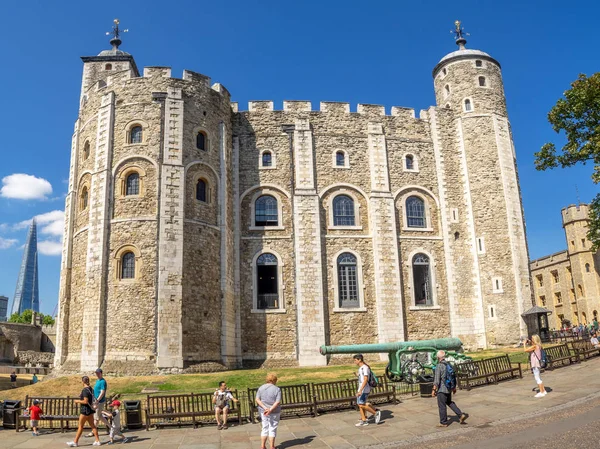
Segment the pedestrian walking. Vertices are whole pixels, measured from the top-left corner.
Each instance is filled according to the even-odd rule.
[[[17,388],[17,376],[15,371],[14,371],[10,374],[10,378],[11,388]]]
[[[39,421],[43,413],[42,409],[40,407],[41,402],[34,398],[32,405],[28,409],[30,417],[30,424],[32,428],[32,434],[35,436],[39,436]]]
[[[101,444],[99,440],[97,428],[94,422],[94,410],[92,406],[94,400],[94,396],[92,388],[90,385],[90,380],[88,376],[83,376],[82,379],[83,389],[80,395],[80,399],[75,401],[75,403],[80,405],[80,413],[77,432],[75,438],[72,442],[68,442],[66,446],[73,447],[78,447],[78,442],[83,433],[84,428],[86,423],[89,424],[92,430],[92,434],[95,438],[94,446],[100,446]]]
[[[110,432],[110,425],[106,417],[102,413],[105,409],[106,401],[107,383],[103,376],[103,372],[101,368],[97,368],[95,372],[97,379],[94,385],[94,403],[95,407],[94,422],[96,427],[98,427],[99,422],[102,421],[106,427],[107,434],[111,433]],[[85,436],[92,437],[94,434],[90,433]]]
[[[536,382],[539,388],[539,391],[534,397],[538,398],[543,397],[547,394],[540,376],[541,363],[542,359],[542,343],[540,338],[537,334],[532,336],[526,343],[524,350],[529,353],[531,370],[534,376]]]
[[[122,443],[127,443],[129,440],[122,432],[120,420],[120,412],[119,408],[121,404],[119,400],[115,400],[111,402],[110,407],[112,407],[112,411],[104,410],[102,411],[102,415],[110,421],[110,439],[108,444],[114,444],[114,438],[119,435]]]
[[[262,424],[261,437],[261,449],[266,449],[266,442],[268,437],[270,449],[275,449],[275,439],[277,434],[277,430],[281,414],[281,390],[276,385],[278,379],[275,374],[271,373],[266,376],[266,383],[259,387],[256,396],[256,403],[258,406]]]
[[[32,384],[36,384],[39,380],[36,374],[34,373],[32,377]]]
[[[459,417],[460,424],[464,424],[469,415],[461,411],[452,399],[452,394],[456,392],[456,379],[453,368],[445,360],[446,355],[444,350],[439,350],[437,354],[438,363],[435,369],[432,396],[437,398],[440,422],[437,427],[447,427],[449,423],[447,415],[447,406]]]
[[[375,410],[368,402],[368,396],[371,390],[371,386],[369,380],[371,377],[371,368],[364,362],[364,358],[362,354],[357,354],[353,356],[353,360],[358,369],[357,378],[358,376],[358,387],[356,395],[360,414],[360,420],[356,423],[356,427],[367,426],[369,423],[367,419],[366,412],[370,412],[375,418],[375,423],[379,424],[381,417],[381,413],[379,410]]]
[[[217,424],[219,430],[223,429],[223,430],[227,429],[227,418],[228,412],[230,408],[230,401],[237,403],[239,402],[232,394],[230,390],[227,389],[226,381],[222,381],[219,384],[219,388],[215,392],[212,401],[215,407],[215,416]],[[223,415],[221,423],[220,417],[221,413]]]

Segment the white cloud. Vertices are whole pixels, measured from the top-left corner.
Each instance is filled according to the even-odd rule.
[[[18,240],[14,239],[5,239],[1,237],[0,238],[0,249],[7,249],[13,246],[17,243],[18,243]]]
[[[0,190],[0,196],[7,198],[20,199],[26,200],[37,199],[43,200],[47,198],[47,196],[52,194],[52,186],[47,180],[26,174],[18,173],[7,176],[2,179],[3,186]]]
[[[34,217],[38,225],[42,225],[40,233],[58,236],[62,236],[64,228],[64,211],[59,210],[56,210],[38,215]],[[31,224],[32,220],[31,219],[25,220],[18,223],[13,227],[16,229],[25,229]]]
[[[61,255],[62,251],[62,244],[63,243],[49,240],[38,241],[38,250],[40,254],[52,256]]]

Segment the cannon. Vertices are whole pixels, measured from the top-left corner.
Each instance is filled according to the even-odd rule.
[[[449,363],[458,364],[472,360],[462,352],[462,341],[457,338],[444,338],[440,339],[373,344],[344,345],[340,346],[320,346],[321,355],[339,354],[376,353],[388,353],[388,364],[386,368],[386,377],[393,382],[405,381],[411,383],[417,383],[421,381],[427,369],[433,370],[437,364],[436,354],[438,350],[446,350],[446,359]]]

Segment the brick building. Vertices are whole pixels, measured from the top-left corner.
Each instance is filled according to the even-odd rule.
[[[532,306],[527,249],[515,157],[499,63],[485,52],[465,48],[466,42],[458,32],[459,49],[443,57],[432,71],[437,105],[419,112],[406,108],[361,104],[351,113],[349,103],[321,102],[316,111],[308,101],[285,101],[281,111],[270,101],[252,101],[245,111],[232,101],[226,88],[206,76],[186,70],[182,79],[173,78],[168,67],[147,67],[140,73],[132,56],[118,49],[121,42],[115,35],[112,49],[84,59],[80,108],[73,133],[59,304],[56,365],[67,371],[89,370],[99,365],[112,372],[176,372],[189,365],[210,361],[230,366],[272,365],[320,365],[329,362],[317,352],[321,344],[369,343],[457,336],[471,349],[518,340],[523,324],[519,314]]]
[[[594,318],[598,318],[598,312],[600,308],[600,282],[598,253],[591,250],[592,244],[587,238],[589,215],[589,208],[587,204],[579,204],[566,207],[562,209],[562,220],[567,246],[566,250],[531,261],[530,265],[534,290],[535,303],[550,310],[554,313],[549,317],[550,328],[560,329],[562,323],[566,320],[575,325],[581,324],[590,324]]]

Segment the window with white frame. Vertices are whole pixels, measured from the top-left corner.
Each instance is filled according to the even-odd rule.
[[[270,195],[262,195],[256,199],[254,215],[255,219],[254,225],[266,227],[273,226],[278,226],[278,203],[276,198]]]
[[[333,200],[332,204],[333,210],[333,226],[355,226],[355,205],[354,201],[350,196],[344,195],[337,195]]]
[[[432,281],[430,259],[426,254],[420,253],[413,256],[412,261],[413,288],[414,292],[414,300],[415,306],[433,306],[434,304],[433,298]]]
[[[349,158],[347,153],[343,150],[338,150],[333,153],[332,158],[332,163],[334,168],[349,168]]]
[[[467,99],[464,100],[464,111],[467,112],[472,112],[473,110],[472,104],[471,100],[467,98]]]
[[[416,157],[412,154],[405,154],[404,157],[404,170],[406,171],[417,172],[418,170],[418,162]]]
[[[452,208],[451,211],[451,221],[452,223],[456,223],[459,221],[459,217],[458,210],[457,208]]]
[[[493,277],[492,279],[492,283],[493,293],[503,293],[502,278],[500,277]]]
[[[478,79],[478,83],[479,87],[487,87],[487,85],[486,78],[483,76],[479,76]]]
[[[268,253],[263,253],[256,259],[256,308],[260,310],[276,309],[280,309],[278,269],[278,259],[274,254]]]
[[[269,151],[263,151],[261,157],[261,166],[265,168],[269,168],[273,166],[273,160],[272,153]]]
[[[478,237],[476,240],[477,249],[477,253],[480,254],[485,254],[486,250],[485,249],[485,242],[483,237]]]
[[[410,228],[425,228],[426,226],[425,203],[423,199],[417,196],[411,196],[406,199],[405,205],[406,211],[407,226]]]
[[[356,256],[348,252],[346,252],[339,255],[337,259],[338,289],[338,308],[357,308],[360,306],[359,293],[359,284],[357,266],[357,260]]]

